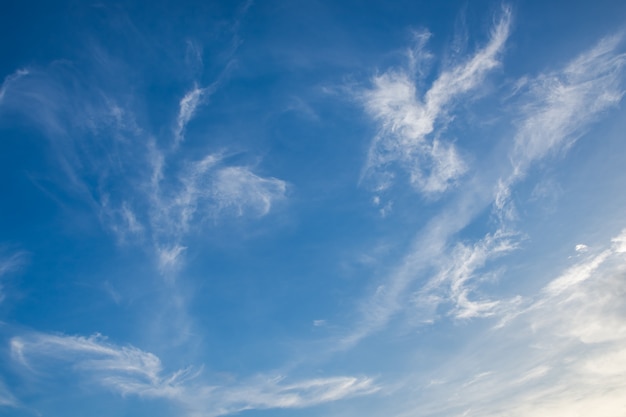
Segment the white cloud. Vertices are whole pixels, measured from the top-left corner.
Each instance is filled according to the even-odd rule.
[[[465,226],[474,213],[474,208],[466,209],[467,202],[463,202],[460,207],[455,207],[455,210],[445,210],[439,216],[435,218],[418,234],[407,253],[399,263],[378,287],[374,294],[362,301],[360,308],[361,318],[339,342],[337,348],[342,349],[347,349],[352,347],[370,334],[383,328],[399,310],[406,308],[409,302],[411,286],[422,278],[423,274],[445,255],[446,248],[446,241],[461,228]]]
[[[18,407],[19,403],[15,396],[11,392],[6,385],[4,381],[0,378],[0,407]]]
[[[167,248],[158,248],[158,262],[159,268],[162,273],[168,273],[174,271],[180,264],[180,260],[183,253],[187,248],[179,244],[175,244],[174,246]]]
[[[470,268],[472,257],[469,248],[465,263],[461,252],[448,242],[483,210],[483,204],[492,204],[495,214],[500,218],[500,230],[510,230],[509,222],[517,218],[518,213],[511,199],[511,188],[526,175],[526,170],[532,162],[558,150],[567,149],[603,111],[617,104],[623,95],[623,69],[626,57],[617,51],[622,38],[612,37],[605,40],[567,65],[563,70],[540,75],[533,80],[528,79],[520,89],[526,88],[526,102],[519,112],[521,116],[510,157],[512,166],[511,173],[496,180],[496,192],[482,201],[483,187],[490,187],[477,177],[471,180],[453,204],[434,218],[416,238],[404,258],[381,284],[384,291],[378,291],[361,304],[362,318],[339,344],[344,348],[352,346],[364,337],[386,325],[395,313],[419,303],[419,313],[427,316],[415,320],[420,323],[432,322],[434,313],[442,303],[453,302],[453,315],[458,318],[498,314],[507,317],[522,301],[518,296],[506,300],[474,299],[469,297],[479,286],[450,286],[454,282],[464,284],[473,282],[465,278],[449,281],[440,278],[430,279],[420,291],[414,291],[411,286],[424,279],[424,275],[440,261],[457,259],[458,269],[445,276],[473,277],[476,269]],[[444,103],[451,103],[456,94],[469,90],[481,80],[486,70],[497,65],[497,56],[508,35],[510,16],[507,12],[494,31],[489,44],[466,63],[440,76],[426,94],[423,104],[416,97],[417,87],[405,71],[388,71],[374,79],[374,88],[364,94],[366,107],[381,123],[381,134],[373,141],[366,173],[377,167],[385,168],[376,173],[379,187],[383,189],[391,184],[394,176],[386,168],[394,162],[415,161],[411,155],[420,155],[425,145],[431,155],[436,139],[429,143],[425,138],[435,129],[435,116],[445,114]],[[475,245],[476,254],[484,254],[484,262],[498,254],[497,248],[481,248],[482,241]],[[422,191],[436,189],[446,182],[435,182],[429,189],[426,182],[421,182]],[[412,178],[424,180],[417,171]],[[413,292],[413,297],[407,300],[406,292]],[[616,247],[623,247],[617,237]],[[457,86],[449,90],[446,85]],[[482,269],[481,262],[474,265]]]
[[[501,309],[507,309],[518,302],[517,298],[506,302],[501,301],[481,300],[473,301],[468,298],[478,285],[483,275],[481,271],[489,261],[517,249],[519,241],[519,235],[499,229],[495,234],[487,234],[484,238],[472,245],[458,243],[451,252],[449,256],[442,256],[438,261],[438,271],[435,275],[420,291],[415,294],[414,303],[421,303],[425,300],[436,300],[437,304],[450,300],[454,306],[450,314],[457,318],[464,319],[491,316]]]
[[[624,229],[621,233],[621,234],[612,239],[612,246],[614,251],[618,253],[626,253],[626,229]]]
[[[175,145],[177,145],[184,140],[184,131],[186,126],[195,114],[197,108],[202,102],[203,97],[206,93],[206,89],[200,88],[197,85],[186,93],[180,101],[176,127],[174,131],[174,135]]]
[[[598,115],[609,108],[618,105],[625,92],[623,74],[623,69],[626,64],[626,54],[618,52],[622,42],[622,36],[613,36],[602,40],[593,48],[574,59],[560,71],[541,75],[529,83],[530,101],[523,110],[523,119],[520,124],[519,130],[515,136],[515,147],[512,158],[517,175],[522,175],[530,163],[560,149],[566,149],[584,133],[588,125],[597,119]]]
[[[112,80],[104,79],[99,83],[87,82],[83,74],[68,62],[56,62],[44,69],[20,70],[6,78],[2,86],[2,110],[9,109],[18,112],[38,127],[51,144],[56,158],[65,178],[58,179],[61,189],[81,199],[94,209],[104,227],[110,230],[121,244],[138,244],[153,252],[157,266],[162,271],[175,271],[183,256],[184,241],[191,229],[197,231],[206,226],[205,219],[215,221],[224,216],[260,218],[268,214],[276,201],[285,197],[287,182],[274,178],[260,176],[249,167],[228,165],[220,153],[209,152],[206,157],[198,161],[184,161],[179,148],[184,139],[185,129],[199,107],[224,81],[232,67],[230,59],[215,81],[206,87],[195,86],[185,93],[179,104],[174,130],[174,146],[162,148],[152,135],[136,123],[133,100],[108,96],[106,88]],[[201,52],[199,45],[190,43],[188,52],[198,59]]]
[[[361,98],[366,109],[380,124],[380,131],[371,144],[364,170],[364,178],[374,180],[376,189],[381,190],[389,187],[394,176],[390,168],[396,164],[409,174],[411,184],[425,194],[434,195],[445,191],[462,175],[467,171],[467,167],[453,143],[442,141],[438,133],[444,130],[448,122],[445,118],[454,107],[456,99],[479,86],[488,72],[499,65],[498,58],[508,37],[510,24],[510,10],[505,9],[501,18],[493,30],[488,44],[460,65],[443,71],[424,94],[420,93],[414,78],[421,61],[430,59],[430,55],[424,52],[424,44],[428,37],[427,33],[417,37],[418,46],[409,52],[409,69],[395,68],[373,78],[373,87],[362,94]]]
[[[191,232],[197,231],[198,227],[191,231],[191,225],[203,225],[206,220],[215,220],[229,216],[240,217],[263,217],[269,213],[274,203],[285,198],[287,183],[281,179],[261,177],[253,172],[249,167],[239,166],[229,166],[225,164],[223,153],[210,153],[200,160],[184,164],[178,178],[172,183],[160,173],[153,175],[154,181],[151,186],[150,207],[150,229],[157,248],[159,265],[162,271],[174,271],[181,260],[184,247],[183,240]],[[161,173],[163,160],[157,157],[157,168]]]
[[[3,281],[5,278],[5,276],[17,270],[23,265],[25,256],[24,252],[17,252],[10,255],[4,256],[4,254],[0,253],[0,302],[1,304],[5,297],[4,291],[3,293],[4,288]]]
[[[216,176],[213,193],[221,211],[233,208],[239,217],[249,210],[254,214],[260,216],[264,216],[270,211],[273,201],[283,198],[286,191],[286,182],[275,178],[263,178],[256,175],[247,168],[243,167],[226,167],[218,171]]]
[[[30,73],[27,69],[19,69],[12,74],[8,75],[4,80],[0,88],[0,105],[2,105],[6,92],[10,88],[11,84],[20,78]]]
[[[589,249],[587,245],[583,244],[577,244],[575,247],[575,251],[580,253],[581,252],[587,252]]]
[[[590,278],[597,268],[604,263],[607,258],[613,253],[609,250],[607,250],[595,256],[590,260],[578,265],[576,265],[568,270],[561,276],[550,283],[545,289],[549,294],[554,295],[558,294],[579,283]]]
[[[73,371],[93,382],[109,388],[123,395],[136,395],[151,398],[169,399],[177,404],[190,416],[215,416],[235,413],[251,409],[298,408],[311,406],[354,396],[371,394],[379,390],[371,378],[346,376],[308,379],[291,382],[282,377],[257,376],[241,382],[226,386],[201,381],[201,371],[188,368],[165,374],[160,358],[131,346],[121,347],[109,343],[100,335],[88,337],[55,335],[40,333],[11,338],[11,354],[15,361],[30,370],[46,369],[63,363],[70,364]]]
[[[626,311],[626,256],[612,245],[597,254],[572,265],[552,280],[534,297],[530,297],[518,306],[516,316],[501,327],[489,329],[475,335],[466,347],[429,372],[422,372],[410,386],[420,385],[425,389],[417,394],[411,390],[409,399],[403,402],[406,411],[395,414],[406,417],[419,415],[438,416],[463,415],[468,417],[525,416],[576,416],[591,415],[603,417],[621,416],[626,405]],[[569,285],[563,286],[564,277],[574,276],[586,279],[567,279]],[[442,382],[436,385],[429,383],[434,379]]]
[[[601,114],[610,108],[618,105],[626,91],[623,74],[626,63],[626,53],[619,51],[623,46],[623,37],[617,35],[602,40],[595,46],[568,63],[563,69],[539,75],[534,79],[525,81],[526,92],[523,96],[527,101],[521,108],[517,131],[514,137],[514,147],[510,155],[513,171],[510,176],[501,180],[496,191],[496,211],[504,220],[514,212],[513,204],[510,200],[510,188],[517,182],[524,178],[529,167],[536,161],[556,153],[565,151],[583,135],[591,124],[598,119]]]

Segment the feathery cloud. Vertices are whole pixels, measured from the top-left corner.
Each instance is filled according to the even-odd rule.
[[[2,86],[2,102],[0,109],[16,111],[31,121],[51,143],[58,163],[66,177],[59,181],[63,189],[87,202],[94,210],[104,227],[110,230],[121,244],[139,244],[154,252],[157,267],[169,275],[178,268],[183,257],[184,240],[192,224],[205,227],[207,219],[215,220],[224,216],[260,218],[268,214],[275,203],[285,197],[287,185],[285,181],[270,177],[262,177],[246,166],[233,166],[224,161],[222,154],[210,152],[200,161],[184,161],[179,148],[184,140],[185,128],[195,115],[198,108],[223,82],[230,70],[229,62],[215,81],[206,87],[193,86],[180,101],[174,132],[174,146],[162,148],[146,128],[137,124],[133,101],[108,95],[104,88],[87,82],[78,67],[65,62],[56,62],[45,69],[20,70],[6,79]],[[104,79],[103,86],[111,81]],[[196,52],[200,46],[193,44]]]
[[[489,260],[515,250],[516,244],[509,221],[515,218],[516,210],[511,201],[511,189],[526,173],[531,164],[551,153],[566,149],[606,110],[618,104],[623,94],[625,54],[620,52],[621,36],[608,37],[569,63],[563,70],[545,73],[527,82],[528,90],[522,94],[525,102],[520,111],[521,119],[518,123],[510,156],[512,171],[496,180],[495,194],[482,200],[481,187],[490,185],[471,182],[452,205],[435,217],[417,237],[397,267],[361,305],[362,319],[339,345],[344,348],[351,347],[363,338],[386,325],[397,312],[417,304],[426,317],[421,321],[430,323],[438,306],[452,302],[451,314],[458,318],[466,318],[507,314],[523,302],[518,296],[505,300],[471,299],[470,295],[476,290],[474,276]],[[426,94],[424,104],[415,99],[417,88],[406,72],[387,72],[373,80],[377,87],[370,91],[370,109],[381,123],[381,131],[391,136],[379,135],[370,149],[370,160],[379,161],[368,167],[385,166],[408,157],[436,127],[431,116],[444,113],[426,111],[430,109],[441,109],[457,95],[469,90],[481,80],[487,70],[498,65],[497,57],[508,35],[511,17],[508,10],[494,30],[490,43],[465,64],[440,76]],[[452,244],[451,239],[490,204],[501,222],[496,233],[486,235],[484,239],[469,247]],[[388,172],[378,175],[380,188],[385,188],[394,175]],[[504,249],[493,241],[494,236],[503,237]],[[434,269],[434,278],[426,281],[427,274]],[[426,282],[420,289],[413,289],[415,283]],[[429,153],[438,142],[433,140]],[[405,297],[407,292],[413,294],[412,298]]]
[[[194,88],[187,92],[180,101],[179,106],[179,111],[177,119],[177,123],[174,134],[175,145],[178,145],[184,138],[184,130],[186,126],[195,114],[197,108],[201,103],[201,101],[206,92],[205,89],[194,86]]]
[[[536,296],[525,300],[511,310],[514,316],[502,326],[486,330],[457,354],[425,375],[419,375],[413,385],[424,386],[423,390],[400,416],[428,415],[432,416],[463,415],[468,417],[509,415],[516,417],[529,416],[566,416],[590,413],[603,416],[619,416],[626,405],[626,346],[625,293],[626,259],[619,243],[626,234],[623,230],[609,246],[569,267],[545,285]],[[439,383],[429,383],[435,376]]]
[[[60,363],[69,364],[73,371],[93,382],[109,388],[123,395],[136,395],[149,398],[161,398],[171,400],[185,410],[186,415],[218,416],[252,409],[295,408],[307,407],[354,396],[371,394],[379,390],[371,378],[346,376],[310,379],[288,382],[282,377],[258,376],[237,384],[224,386],[203,382],[200,377],[202,371],[188,368],[165,374],[161,360],[154,355],[131,346],[121,347],[107,342],[105,338],[99,335],[88,337],[32,333],[10,339],[10,346],[13,359],[27,369],[34,370],[56,366]]]
[[[15,396],[11,392],[6,385],[4,381],[0,378],[0,407],[18,407],[19,403]]]
[[[566,65],[563,69],[546,73],[525,82],[526,90],[523,97],[526,102],[521,108],[517,131],[514,137],[514,146],[510,156],[513,171],[508,177],[502,178],[496,190],[495,205],[496,213],[503,219],[513,219],[515,210],[510,200],[510,188],[525,177],[528,169],[535,162],[552,154],[565,151],[574,144],[605,111],[619,104],[626,91],[624,72],[626,64],[626,54],[622,35],[615,35],[603,39],[592,48],[581,54]]]
[[[4,81],[0,87],[0,106],[4,99],[7,89],[9,89],[12,83],[24,76],[29,74],[29,71],[26,69],[19,69],[12,74],[5,77]]]
[[[21,267],[24,262],[25,254],[22,252],[18,252],[4,257],[4,254],[0,253],[0,304],[5,298],[3,281],[5,278],[5,276],[15,271]]]
[[[373,88],[363,92],[360,98],[366,110],[379,122],[380,128],[370,147],[362,178],[374,180],[374,189],[383,190],[390,186],[395,175],[391,169],[396,166],[407,172],[412,186],[428,195],[437,195],[447,190],[468,168],[453,143],[441,140],[441,134],[449,121],[447,117],[455,105],[455,100],[479,86],[489,72],[500,65],[499,58],[509,34],[511,11],[505,8],[499,21],[493,28],[489,42],[466,61],[455,67],[444,70],[424,94],[419,91],[415,78],[422,62],[432,57],[424,51],[424,45],[429,36],[427,33],[417,37],[418,47],[409,50],[409,68],[393,68],[372,79]]]

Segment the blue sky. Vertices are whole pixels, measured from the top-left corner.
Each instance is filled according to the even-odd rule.
[[[270,1],[251,2],[9,2],[0,15],[0,412],[8,416],[398,416],[623,416],[626,405],[626,133],[626,3],[619,1],[426,2]]]

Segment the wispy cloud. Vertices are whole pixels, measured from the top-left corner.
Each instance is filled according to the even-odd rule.
[[[6,76],[0,88],[0,105],[4,99],[7,90],[13,82],[26,75],[30,72],[26,69],[20,69],[11,74]]]
[[[519,107],[513,142],[509,154],[511,165],[504,168],[504,175],[493,177],[476,175],[466,180],[457,197],[419,232],[404,257],[373,293],[360,304],[361,319],[338,345],[343,348],[351,347],[368,335],[383,328],[400,311],[409,310],[421,316],[416,322],[432,323],[442,311],[441,306],[449,307],[447,314],[459,319],[497,315],[506,316],[523,304],[523,298],[494,299],[480,293],[481,280],[503,271],[489,271],[488,262],[516,249],[525,234],[516,232],[510,220],[515,218],[516,210],[511,200],[512,188],[523,178],[532,164],[548,155],[565,150],[577,139],[608,109],[618,104],[624,93],[624,67],[626,56],[620,50],[623,42],[620,36],[608,37],[566,65],[562,70],[546,72],[532,79],[526,77],[523,88],[517,90],[522,102]],[[507,10],[494,30],[489,44],[463,64],[442,74],[425,94],[423,103],[416,99],[417,86],[406,71],[389,71],[374,79],[375,88],[365,93],[367,109],[381,122],[381,133],[372,144],[366,174],[376,173],[380,188],[385,188],[394,175],[386,169],[397,162],[410,167],[415,160],[412,155],[423,155],[418,150],[427,144],[428,155],[432,155],[439,139],[425,140],[446,126],[437,126],[434,117],[443,116],[458,94],[469,91],[481,81],[488,70],[500,64],[497,59],[508,35],[511,17]],[[472,243],[455,243],[455,236],[491,205],[500,221],[495,231]],[[426,193],[426,182],[422,182],[419,188]],[[491,195],[484,195],[489,188],[496,191]]]
[[[0,407],[18,407],[19,403],[17,399],[11,392],[6,385],[2,379],[0,379]]]
[[[395,175],[392,169],[395,165],[408,173],[411,186],[428,195],[434,195],[446,191],[462,175],[467,171],[467,166],[453,143],[442,139],[441,134],[451,120],[449,116],[456,103],[456,99],[475,89],[481,84],[488,72],[500,65],[499,58],[509,34],[511,15],[510,9],[504,9],[500,19],[493,29],[488,44],[456,67],[445,69],[425,92],[420,92],[416,78],[421,72],[421,62],[430,60],[431,55],[425,51],[424,45],[429,36],[426,32],[416,37],[417,47],[409,50],[409,68],[394,68],[372,78],[373,87],[363,92],[360,97],[366,110],[379,122],[380,128],[370,147],[362,178],[374,180],[374,189],[383,190],[390,186]]]
[[[624,230],[608,247],[571,266],[547,284],[537,296],[518,307],[518,315],[504,326],[492,329],[477,337],[475,342],[433,372],[442,382],[436,385],[424,385],[423,397],[402,416],[423,415],[441,416],[450,414],[469,416],[565,416],[590,413],[605,416],[619,416],[626,405],[626,335],[624,274],[626,270],[626,258],[619,243],[626,235]]]
[[[259,176],[250,166],[228,164],[221,153],[209,152],[198,161],[184,159],[180,147],[184,141],[185,129],[199,107],[224,81],[231,70],[232,63],[230,58],[215,81],[206,87],[195,86],[180,100],[178,112],[175,116],[174,146],[161,145],[149,129],[137,122],[136,109],[141,107],[141,97],[130,99],[109,94],[104,87],[86,81],[79,65],[61,61],[42,69],[19,70],[3,82],[0,111],[11,110],[28,119],[50,142],[65,178],[59,178],[60,188],[90,205],[104,226],[114,234],[120,244],[138,244],[154,252],[155,263],[161,271],[176,271],[183,257],[184,240],[192,223],[202,227],[225,216],[260,218],[268,214],[275,203],[285,197],[287,182],[275,178]],[[105,87],[112,81],[104,78],[100,84]],[[199,46],[194,43],[193,51],[199,52]]]
[[[457,205],[448,210],[444,210],[427,224],[425,228],[418,233],[407,252],[399,263],[377,288],[375,292],[360,303],[359,307],[361,317],[348,333],[339,342],[337,348],[342,349],[351,348],[366,337],[386,326],[395,314],[409,307],[415,301],[411,297],[416,282],[423,282],[428,273],[438,266],[438,261],[443,262],[449,249],[448,239],[466,226],[473,217],[482,206],[475,201],[477,193],[465,195],[463,199],[458,201]],[[438,304],[445,301],[436,297],[431,300]]]
[[[286,182],[275,178],[265,178],[257,176],[248,169],[244,167],[228,167],[222,169],[217,172],[213,193],[218,203],[220,211],[233,208],[239,217],[247,211],[251,211],[254,215],[263,216],[269,213],[273,202],[284,197],[286,190]]]
[[[15,271],[20,268],[23,264],[25,259],[25,254],[22,252],[17,252],[9,255],[5,255],[0,249],[0,304],[5,298],[3,281],[5,280],[5,276]]]
[[[575,143],[606,110],[619,104],[626,91],[624,76],[624,68],[626,64],[623,35],[615,35],[601,40],[599,43],[567,64],[563,69],[542,74],[531,80],[525,80],[525,91],[521,92],[524,102],[519,111],[520,117],[510,158],[513,169],[510,175],[502,179],[496,192],[495,208],[502,218],[512,218],[514,211],[509,196],[511,187],[526,176],[527,171],[533,163],[550,155],[565,151]]]
[[[275,203],[286,198],[287,183],[279,179],[259,176],[252,171],[250,167],[229,165],[224,159],[224,155],[210,153],[200,160],[186,163],[175,182],[162,184],[162,179],[151,185],[150,224],[152,235],[159,252],[159,262],[162,268],[170,269],[176,265],[184,249],[182,239],[189,233],[191,224],[202,225],[208,220],[214,221],[221,217],[245,217],[259,218],[267,215]]]
[[[46,369],[63,364],[69,365],[75,373],[124,395],[136,395],[149,398],[163,398],[175,402],[190,416],[215,416],[235,413],[251,409],[298,408],[311,406],[354,396],[372,394],[379,389],[371,378],[346,376],[310,379],[289,382],[283,377],[256,376],[241,382],[225,385],[203,382],[201,376],[201,369],[186,368],[165,374],[161,360],[154,355],[131,346],[122,347],[109,343],[100,334],[89,337],[55,335],[40,333],[32,333],[11,339],[11,354],[15,361],[31,371]]]
[[[495,234],[488,234],[482,239],[472,245],[457,243],[449,256],[439,260],[438,271],[433,279],[415,294],[414,302],[420,304],[435,301],[439,304],[451,301],[453,307],[450,314],[457,318],[464,319],[493,316],[500,308],[506,308],[501,300],[492,301],[487,299],[473,301],[469,298],[475,287],[479,285],[482,277],[481,270],[489,261],[515,250],[518,246],[519,238],[517,234],[498,229]],[[516,300],[510,300],[507,304],[516,302]]]
[[[197,108],[201,103],[203,98],[206,94],[206,89],[195,86],[189,91],[188,91],[180,101],[176,127],[174,133],[175,146],[184,140],[183,134],[186,126],[195,114]]]

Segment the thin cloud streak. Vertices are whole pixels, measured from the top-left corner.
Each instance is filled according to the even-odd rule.
[[[478,285],[482,276],[481,271],[489,261],[518,249],[519,237],[516,233],[499,230],[492,234],[488,234],[482,239],[472,245],[457,243],[451,252],[449,257],[444,257],[439,261],[438,272],[421,290],[416,293],[413,299],[416,304],[427,304],[435,301],[436,305],[430,306],[433,311],[442,303],[451,302],[454,306],[449,314],[459,319],[466,319],[492,316],[520,301],[517,297],[504,303],[504,300],[488,300],[473,301],[468,298]]]
[[[502,221],[515,220],[515,208],[510,200],[510,189],[525,177],[528,170],[533,163],[548,156],[567,151],[605,111],[618,105],[626,92],[624,69],[626,65],[626,55],[623,51],[623,35],[616,35],[603,39],[596,45],[567,64],[562,70],[543,74],[526,83],[527,90],[524,96],[526,102],[520,109],[521,117],[510,156],[512,171],[510,175],[501,179],[496,190],[495,209]]]
[[[214,221],[229,216],[258,218],[268,215],[275,203],[286,197],[287,182],[279,179],[260,176],[249,167],[228,164],[221,153],[210,152],[199,161],[183,161],[172,170],[173,162],[180,157],[180,146],[184,140],[185,128],[200,106],[221,84],[229,72],[233,62],[228,63],[216,81],[204,89],[196,86],[185,94],[179,105],[174,136],[175,147],[162,148],[148,131],[137,124],[132,104],[111,97],[97,87],[76,88],[85,78],[77,69],[64,62],[58,62],[43,70],[21,70],[6,79],[2,87],[3,98],[0,109],[16,111],[32,121],[41,131],[56,151],[57,160],[70,182],[63,180],[63,187],[70,193],[88,202],[104,226],[113,233],[121,245],[136,244],[154,252],[156,266],[167,276],[178,270],[183,256],[184,241],[191,229],[190,224],[206,226],[206,220]],[[88,181],[89,177],[97,178],[96,186]]]
[[[12,74],[6,76],[0,88],[0,106],[4,99],[7,89],[10,88],[11,84],[16,81],[20,78],[24,76],[29,74],[28,69],[19,69]]]
[[[82,378],[112,389],[122,395],[135,395],[148,398],[163,398],[178,404],[188,416],[216,416],[236,413],[244,410],[282,408],[302,408],[355,396],[372,394],[380,390],[371,378],[346,376],[308,379],[288,383],[283,377],[258,376],[236,384],[222,385],[203,382],[201,378],[202,369],[185,368],[168,374],[164,372],[162,363],[157,356],[131,346],[120,347],[107,342],[105,338],[99,335],[88,337],[56,335],[41,333],[33,333],[12,338],[10,342],[11,355],[16,363],[33,372],[65,364]]]
[[[0,252],[0,304],[4,301],[5,297],[4,290],[4,285],[3,281],[6,279],[5,276],[16,271],[21,268],[24,263],[25,259],[25,252],[17,252],[10,255],[3,256],[5,255]]]
[[[11,392],[4,381],[0,378],[0,407],[10,407],[15,408],[20,406],[20,405],[17,399]]]
[[[186,93],[184,97],[180,100],[179,107],[179,111],[176,128],[174,132],[174,140],[176,146],[184,140],[184,131],[186,126],[195,114],[197,108],[206,94],[206,89],[194,86],[194,88]]]

